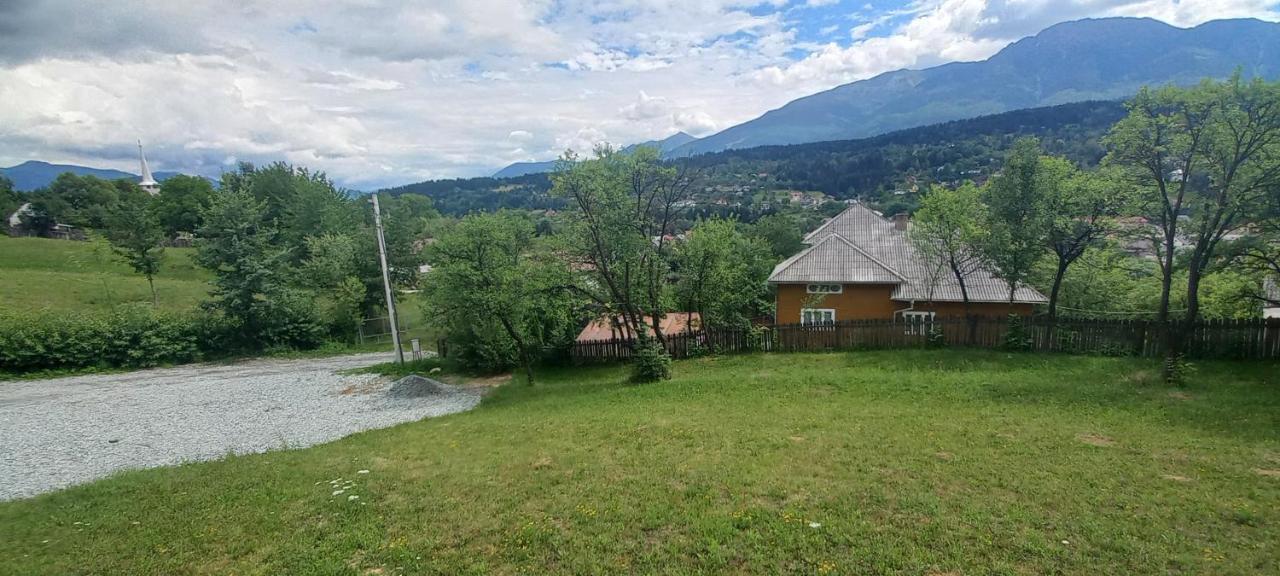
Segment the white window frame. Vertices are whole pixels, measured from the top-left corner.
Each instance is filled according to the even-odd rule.
[[[908,335],[912,335],[927,336],[932,329],[932,325],[936,317],[936,313],[929,311],[904,311],[902,314],[903,320],[906,325],[904,333]]]
[[[802,308],[800,312],[800,323],[803,325],[825,325],[834,324],[836,320],[836,310],[828,308]],[[813,315],[821,315],[821,319],[817,320],[813,320]],[[808,321],[805,316],[809,317]]]
[[[807,284],[806,289],[807,293],[812,294],[841,294],[843,291],[843,284],[827,283],[829,284]]]

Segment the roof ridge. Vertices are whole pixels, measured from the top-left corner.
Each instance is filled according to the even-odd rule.
[[[822,244],[830,237],[828,237],[808,246],[798,253],[784,260],[775,266],[770,275],[771,277],[788,268],[802,257],[816,249]]]
[[[865,249],[859,246],[854,242],[846,238],[838,233],[834,232],[827,237],[833,236],[840,239],[877,265],[906,282],[909,280],[906,277],[894,268],[886,264],[874,256]]]

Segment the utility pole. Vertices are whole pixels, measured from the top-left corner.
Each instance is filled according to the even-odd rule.
[[[393,343],[395,347],[398,363],[403,364],[404,360],[403,351],[401,345],[396,311],[393,297],[392,288],[386,256],[386,250],[378,196],[375,192],[371,197],[373,208],[381,269],[384,285],[385,297],[389,318]]]

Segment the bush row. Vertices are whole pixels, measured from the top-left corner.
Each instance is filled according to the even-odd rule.
[[[322,328],[315,318],[287,315],[268,329],[251,334],[234,322],[215,313],[199,312],[182,314],[158,311],[146,305],[130,305],[109,313],[0,312],[0,372],[14,373],[95,367],[102,368],[140,368],[222,357],[270,348],[313,348],[322,343]]]

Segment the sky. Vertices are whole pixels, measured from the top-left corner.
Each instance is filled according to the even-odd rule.
[[[553,159],[566,149],[589,151],[597,141],[623,145],[685,132],[701,137],[753,118],[799,97],[892,70],[985,59],[1009,43],[1056,23],[1088,17],[1145,16],[1187,28],[1217,18],[1248,17],[1280,21],[1280,0],[436,0],[428,2],[364,0],[0,0],[0,167],[32,159],[137,171],[136,141],[143,140],[152,170],[173,170],[215,176],[242,161],[260,163],[281,160],[323,171],[344,187],[365,190],[432,179],[487,175],[510,162]]]

